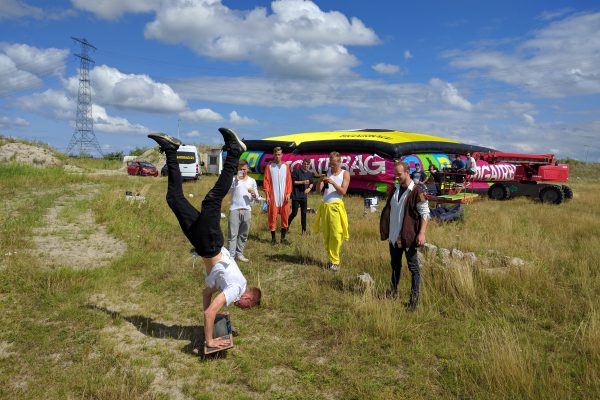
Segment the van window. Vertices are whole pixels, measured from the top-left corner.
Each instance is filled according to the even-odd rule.
[[[191,152],[179,152],[178,151],[177,156],[178,163],[183,164],[192,164],[196,163],[196,160],[195,153]]]

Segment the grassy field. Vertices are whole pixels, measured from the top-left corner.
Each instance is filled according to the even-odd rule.
[[[600,398],[600,276],[596,254],[600,249],[600,185],[598,165],[572,171],[575,199],[559,206],[545,205],[523,198],[506,202],[478,201],[466,207],[464,221],[451,224],[431,224],[426,238],[434,245],[474,252],[481,261],[473,265],[458,261],[447,267],[435,258],[422,264],[422,301],[417,313],[406,312],[402,303],[409,298],[409,273],[404,267],[399,300],[381,299],[390,277],[387,244],[378,240],[378,213],[364,215],[362,198],[346,199],[352,237],[343,245],[341,271],[337,275],[319,268],[327,260],[320,235],[299,236],[299,219],[293,223],[289,237],[293,245],[270,247],[265,215],[255,209],[247,254],[252,262],[240,265],[250,283],[260,285],[264,294],[262,307],[250,310],[229,309],[238,332],[236,348],[221,358],[204,359],[197,354],[202,336],[201,287],[204,279],[199,261],[193,266],[188,244],[165,201],[166,178],[68,174],[60,168],[39,169],[0,163],[0,189],[2,193],[0,221],[0,398],[7,399],[344,399],[441,398],[530,399]],[[108,234],[127,244],[125,253],[96,267],[76,271],[65,256],[64,265],[48,266],[48,255],[37,250],[35,239],[48,220],[49,211],[70,197],[78,198],[61,209],[56,218],[68,226],[89,208]],[[204,176],[200,181],[183,186],[197,206],[215,178]],[[375,279],[375,286],[364,288],[355,276],[366,271]],[[146,202],[126,201],[125,191],[141,192]],[[506,258],[519,257],[527,263],[522,267],[506,267]],[[80,235],[92,235],[95,228],[89,224]],[[89,164],[76,160],[81,168],[107,167]],[[312,196],[308,207],[317,207],[320,198]],[[86,249],[79,248],[77,256],[87,256]],[[76,197],[90,191],[94,196]]]

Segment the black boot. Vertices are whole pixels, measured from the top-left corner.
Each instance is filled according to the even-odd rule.
[[[234,131],[228,128],[219,128],[219,131],[222,135],[224,139],[225,145],[223,148],[223,150],[238,156],[247,150],[246,145],[242,142]]]
[[[290,243],[286,238],[287,229],[282,228],[281,231],[281,239],[280,243],[285,245],[289,245]]]
[[[275,245],[277,244],[276,237],[276,233],[275,231],[271,231],[271,245]]]
[[[154,140],[159,144],[161,153],[167,150],[176,150],[182,145],[181,141],[175,138],[163,133],[152,133],[147,136]]]
[[[418,292],[417,294],[413,293],[412,293],[410,297],[410,301],[409,302],[406,306],[407,311],[413,312],[416,311],[418,305],[419,297]]]
[[[395,287],[389,287],[391,288],[387,289],[385,294],[386,298],[392,300],[396,300],[398,296],[397,288]]]

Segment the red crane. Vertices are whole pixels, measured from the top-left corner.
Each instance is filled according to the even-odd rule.
[[[515,165],[514,181],[494,183],[488,190],[488,197],[497,200],[504,200],[519,196],[526,196],[540,199],[544,203],[560,204],[566,199],[570,199],[574,196],[571,188],[559,183],[568,182],[569,176],[569,164],[559,164],[553,154],[525,154],[501,152],[482,152],[472,154],[489,164],[507,163]]]

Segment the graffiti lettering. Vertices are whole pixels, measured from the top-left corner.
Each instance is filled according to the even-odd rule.
[[[516,166],[511,164],[497,164],[495,165],[479,165],[475,174],[474,179],[478,181],[513,181],[515,174]]]

